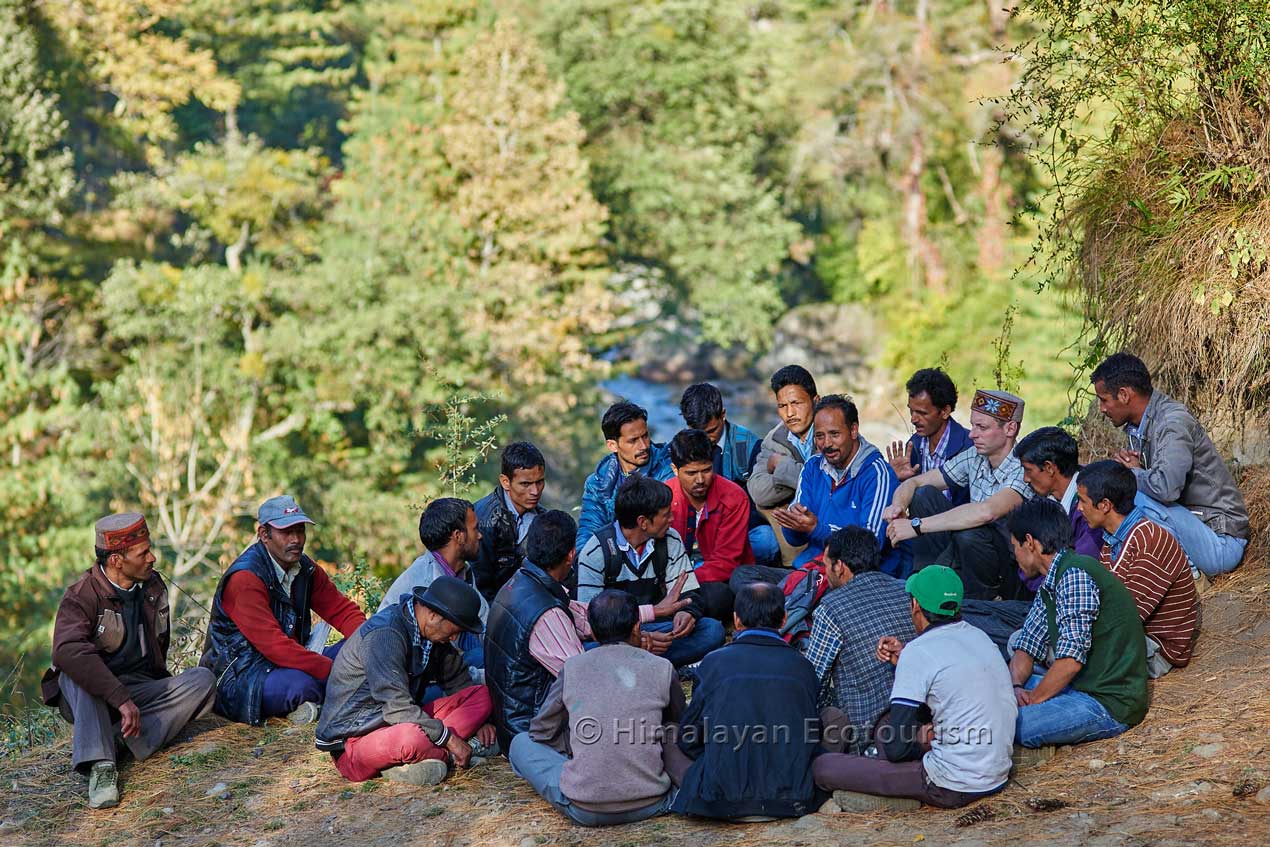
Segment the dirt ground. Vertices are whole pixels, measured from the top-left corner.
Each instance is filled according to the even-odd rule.
[[[378,780],[353,786],[341,779],[326,756],[312,748],[312,730],[279,723],[258,729],[211,720],[195,725],[179,744],[121,770],[122,806],[95,812],[85,808],[85,782],[70,772],[67,740],[0,764],[4,789],[0,800],[0,845],[84,845],[296,847],[321,844],[474,845],[579,845],[695,847],[714,845],[912,844],[916,843],[1096,845],[1249,844],[1270,838],[1270,700],[1265,681],[1270,670],[1270,568],[1260,550],[1233,575],[1219,580],[1203,599],[1203,631],[1193,663],[1154,684],[1152,708],[1144,723],[1116,739],[1061,750],[1053,760],[1017,774],[1004,792],[964,810],[877,814],[815,814],[795,821],[738,825],[668,817],[626,826],[591,831],[571,825],[527,789],[501,758],[456,776],[434,789],[414,789]]]

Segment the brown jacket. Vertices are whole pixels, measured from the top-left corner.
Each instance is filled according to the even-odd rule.
[[[74,583],[66,589],[55,619],[52,650],[52,667],[47,670],[42,680],[42,694],[45,705],[56,706],[60,699],[59,674],[66,673],[88,693],[116,708],[131,698],[128,689],[106,666],[103,655],[117,650],[123,645],[125,636],[122,604],[117,598],[115,588],[95,564]],[[168,599],[165,582],[155,571],[144,585],[143,615],[147,638],[146,653],[157,677],[167,677],[166,656],[170,640]]]

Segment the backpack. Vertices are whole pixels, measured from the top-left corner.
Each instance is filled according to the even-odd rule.
[[[783,589],[785,599],[786,621],[780,632],[787,642],[796,646],[810,635],[812,612],[829,587],[822,558],[818,556],[793,572],[784,580]]]

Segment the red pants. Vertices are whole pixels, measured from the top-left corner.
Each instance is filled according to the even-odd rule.
[[[378,776],[384,769],[430,759],[445,759],[448,754],[444,747],[438,747],[417,724],[398,724],[380,728],[364,736],[346,739],[343,752],[335,761],[337,769],[350,781],[361,782]],[[463,739],[469,739],[486,723],[492,711],[492,703],[487,687],[475,684],[448,697],[442,697],[424,705],[423,709],[432,717],[442,720],[452,733]]]

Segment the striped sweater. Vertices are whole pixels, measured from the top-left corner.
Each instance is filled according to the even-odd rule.
[[[1124,583],[1133,597],[1147,635],[1160,644],[1160,652],[1175,667],[1183,667],[1190,661],[1198,626],[1198,598],[1187,557],[1174,537],[1161,526],[1145,518],[1136,523],[1125,538],[1118,555],[1113,562],[1110,545],[1103,545],[1099,561]]]

